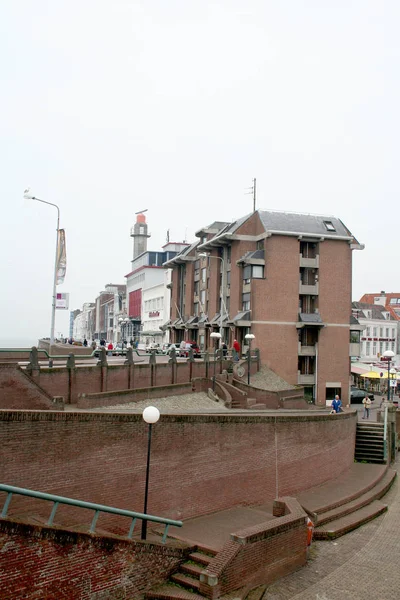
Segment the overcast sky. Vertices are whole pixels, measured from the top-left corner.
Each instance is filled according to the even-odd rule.
[[[66,280],[57,291],[70,293],[70,308],[78,308],[86,301],[93,301],[106,283],[124,283],[132,257],[132,241],[129,235],[136,211],[148,208],[149,249],[160,249],[169,228],[172,241],[193,240],[195,230],[215,220],[230,221],[252,211],[252,198],[244,192],[256,176],[259,208],[337,215],[367,248],[354,254],[353,298],[358,300],[364,292],[398,291],[399,163],[399,48],[400,2],[389,0],[1,0],[0,9],[1,92],[0,97],[1,231],[0,296],[1,324],[0,339],[18,338],[28,340],[49,334],[56,220],[56,209],[21,198],[28,185],[37,196],[61,206],[61,226],[66,228],[68,266]],[[57,311],[56,333],[68,334],[68,314]]]

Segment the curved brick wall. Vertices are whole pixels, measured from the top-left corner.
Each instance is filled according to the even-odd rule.
[[[148,513],[172,518],[183,519],[239,505],[263,503],[279,496],[290,496],[337,476],[353,463],[356,422],[355,412],[341,415],[264,416],[164,415],[153,428],[149,502]],[[0,412],[0,480],[4,483],[134,510],[142,511],[147,447],[147,428],[140,415],[125,414],[4,411]],[[91,516],[77,515],[73,508],[65,508],[59,513],[58,522],[86,522]],[[111,517],[107,525],[118,531],[127,532],[126,519]],[[25,507],[30,500],[13,500],[10,514]],[[48,515],[50,508],[39,504],[35,511]]]

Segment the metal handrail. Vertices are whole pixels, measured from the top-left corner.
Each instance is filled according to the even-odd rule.
[[[5,491],[7,495],[0,517],[6,519],[8,510],[13,494],[26,496],[54,502],[50,516],[46,524],[50,526],[53,525],[54,518],[59,504],[75,506],[82,508],[94,510],[95,511],[89,531],[90,533],[94,533],[98,517],[100,512],[115,514],[132,518],[132,521],[127,538],[131,540],[137,519],[163,524],[166,526],[162,538],[162,543],[165,543],[168,531],[170,525],[182,527],[183,523],[179,521],[136,512],[84,501],[74,499],[41,492],[4,484],[0,484],[0,491]]]

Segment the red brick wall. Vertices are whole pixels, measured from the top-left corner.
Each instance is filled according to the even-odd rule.
[[[0,590],[0,597],[9,600],[29,599],[92,600],[95,596],[108,599],[127,598],[143,599],[145,592],[155,585],[164,582],[171,573],[175,571],[188,553],[185,549],[165,547],[157,544],[139,544],[117,540],[112,538],[98,538],[89,535],[0,521]]]
[[[271,416],[163,415],[153,429],[149,502],[148,509],[150,514],[179,519],[192,517],[240,505],[263,503],[280,495],[291,495],[337,476],[353,463],[356,421],[354,413],[341,415]],[[140,415],[97,413],[14,412],[0,410],[0,460],[3,483],[138,511],[143,507],[147,447],[147,427]],[[100,517],[99,526],[111,525],[114,531],[126,533],[126,518]],[[81,524],[83,515],[66,509],[60,511],[60,516]],[[37,510],[48,516],[49,506],[42,508],[39,503]],[[18,500],[12,500],[11,513],[18,510]],[[276,470],[276,449],[277,442],[278,466]]]
[[[30,380],[21,370],[16,364],[8,363],[0,363],[0,409],[22,409],[43,410],[54,409],[52,398],[37,386],[34,379]]]
[[[279,577],[283,577],[306,563],[307,533],[306,514],[296,500],[292,498],[285,498],[278,502],[284,510],[284,514],[261,525],[241,530],[231,535],[231,541],[227,542],[222,550],[211,562],[201,575],[200,591],[210,599],[216,599],[245,585],[269,584]]]

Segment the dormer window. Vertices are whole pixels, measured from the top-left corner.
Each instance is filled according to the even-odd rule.
[[[333,232],[337,231],[336,230],[332,222],[330,221],[323,221],[324,224],[327,230],[328,231]]]

